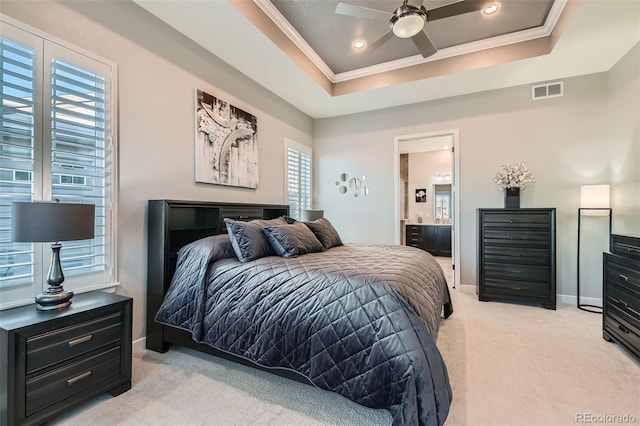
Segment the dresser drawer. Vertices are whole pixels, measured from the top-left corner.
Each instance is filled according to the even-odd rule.
[[[26,343],[27,347],[26,366],[27,375],[41,368],[81,355],[110,343],[119,341],[121,333],[121,313],[117,312],[96,319],[28,338]]]
[[[503,227],[507,226],[510,228],[534,228],[547,229],[550,224],[550,217],[548,213],[527,213],[523,214],[515,213],[506,212],[502,213],[492,213],[484,215],[484,225],[486,228]]]
[[[611,255],[607,254],[605,255],[606,269],[605,278],[608,283],[622,287],[635,294],[640,298],[640,263]]]
[[[496,228],[492,229],[484,229],[484,242],[488,245],[493,245],[521,247],[531,247],[544,248],[549,247],[550,235],[548,231],[541,230],[537,231],[529,230],[507,229]]]
[[[546,283],[528,282],[520,282],[512,280],[506,280],[490,278],[486,278],[484,284],[484,292],[498,296],[502,295],[507,296],[525,297],[547,299],[551,296],[549,285]]]
[[[613,286],[607,287],[606,308],[609,314],[614,314],[627,322],[638,330],[640,330],[640,299],[631,295],[623,289]]]
[[[549,266],[543,266],[516,264],[492,263],[487,262],[485,265],[485,277],[488,279],[492,278],[521,281],[548,282],[550,277],[550,270]]]
[[[604,330],[609,333],[620,343],[632,351],[638,357],[640,357],[640,334],[638,334],[638,328],[629,327],[629,324],[626,324],[624,320],[621,320],[614,314],[604,317]]]
[[[120,346],[114,346],[106,350],[40,375],[28,379],[26,383],[26,412],[27,416],[85,390],[103,381],[120,374]]]
[[[621,235],[611,234],[610,249],[611,253],[622,256],[624,256],[631,259],[640,261],[640,239]]]
[[[548,248],[537,248],[507,247],[501,246],[485,245],[484,250],[484,262],[505,263],[532,264],[533,265],[550,265],[550,252]]]

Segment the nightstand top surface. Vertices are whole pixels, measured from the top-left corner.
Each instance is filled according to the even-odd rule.
[[[64,309],[49,311],[43,311],[37,310],[35,303],[28,305],[0,311],[0,328],[6,330],[13,330],[65,317],[120,302],[130,300],[132,298],[102,291],[93,291],[87,293],[77,294],[71,299],[72,303],[68,308]]]

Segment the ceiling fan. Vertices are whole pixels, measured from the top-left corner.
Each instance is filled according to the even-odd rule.
[[[411,38],[424,58],[428,57],[436,53],[437,49],[425,31],[423,30],[427,22],[459,15],[480,10],[492,3],[492,0],[463,0],[428,10],[423,5],[424,0],[403,0],[403,4],[392,13],[341,2],[336,7],[335,12],[338,14],[376,20],[388,20],[390,30],[368,46],[369,51],[378,48],[394,36],[401,38]]]

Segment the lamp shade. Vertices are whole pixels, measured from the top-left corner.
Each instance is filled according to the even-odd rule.
[[[78,204],[47,202],[13,202],[11,233],[12,242],[53,242],[90,239],[94,237],[95,214],[95,204]]]
[[[583,209],[596,209],[594,210],[587,210],[582,212],[583,215],[592,216],[604,216],[609,215],[608,210],[610,206],[609,192],[610,188],[609,185],[585,185],[581,186],[580,207]]]
[[[323,218],[324,212],[324,210],[302,210],[301,213],[301,220],[304,221],[312,221]]]

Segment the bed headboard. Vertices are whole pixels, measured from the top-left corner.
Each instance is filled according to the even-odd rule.
[[[168,200],[148,200],[148,259],[147,284],[146,348],[165,353],[167,347],[163,334],[163,327],[154,321],[155,314],[159,308],[168,289],[175,271],[178,250],[185,245],[202,238],[227,232],[223,218],[248,221],[255,219],[271,219],[289,214],[289,205],[226,203]]]

